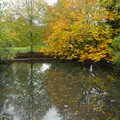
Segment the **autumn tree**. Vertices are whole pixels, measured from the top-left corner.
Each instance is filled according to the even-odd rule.
[[[111,59],[109,47],[112,42],[111,35],[111,30],[110,26],[106,26],[104,23],[106,18],[106,14],[105,8],[101,8],[99,1],[95,0],[84,0],[86,1],[78,0],[59,0],[57,5],[48,8],[50,12],[50,16],[48,22],[50,30],[48,37],[48,39],[46,42],[48,45],[49,49],[47,52],[65,59],[77,59],[81,61],[87,61],[85,60],[94,61],[99,61],[103,59]]]
[[[116,62],[120,64],[119,60],[120,62],[120,1],[118,0],[101,0],[101,6],[103,6],[106,10],[107,14],[108,13],[106,21],[106,24],[111,26],[113,30],[112,35],[113,42],[111,48],[112,46],[112,51],[111,53],[114,57],[114,62]]]

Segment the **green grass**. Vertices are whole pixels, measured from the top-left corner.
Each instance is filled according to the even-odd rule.
[[[30,52],[31,50],[30,46],[26,47],[14,47],[8,48],[15,53],[19,53]],[[46,46],[34,46],[33,48],[33,52],[39,52],[41,48],[44,48]]]

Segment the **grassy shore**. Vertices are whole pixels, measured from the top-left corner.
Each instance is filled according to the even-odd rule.
[[[30,52],[31,51],[31,47],[29,46],[25,46],[27,47],[14,47],[8,48],[12,51],[14,52],[12,53],[23,53]],[[39,52],[40,50],[41,49],[45,47],[46,46],[34,46],[33,48],[33,52]]]

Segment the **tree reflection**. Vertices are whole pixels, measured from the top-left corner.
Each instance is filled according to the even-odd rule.
[[[10,66],[6,68],[4,72],[0,72],[0,109],[1,114],[8,114],[14,120],[72,120],[119,120],[119,115],[120,113],[119,108],[120,108],[119,104],[119,100],[120,96],[119,93],[120,91],[119,86],[119,82],[112,73],[108,72],[98,68],[96,70],[96,77],[91,77],[89,74],[87,69],[82,67],[78,64],[70,63],[66,63],[53,62],[49,63],[15,63]]]
[[[5,89],[6,89],[6,94],[5,92],[6,99],[2,100],[4,101],[4,106],[2,110],[2,112],[10,114],[12,117],[13,115],[13,120],[20,120],[31,120],[36,119],[34,120],[40,119],[40,116],[44,116],[44,115],[48,109],[49,109],[50,105],[49,99],[46,94],[47,94],[46,91],[43,86],[44,82],[43,80],[44,76],[43,74],[39,72],[42,65],[43,64],[37,65],[32,64],[34,63],[28,64],[24,64],[14,64],[9,68],[9,72],[7,71],[6,71],[9,81],[11,81]],[[3,74],[2,76],[3,80],[5,77]],[[0,96],[2,98],[5,96]]]
[[[52,101],[59,109],[64,118],[64,120],[110,120],[119,120],[119,113],[120,115],[119,108],[119,98],[118,100],[119,90],[118,92],[114,85],[114,87],[112,86],[116,83],[118,83],[116,79],[109,73],[106,72],[101,70],[97,70],[97,75],[96,77],[92,77],[86,72],[88,71],[84,69],[79,66],[76,66],[71,64],[67,64],[63,66],[57,64],[57,65],[52,68],[54,69],[50,69],[46,79],[46,87],[48,90],[49,96],[51,97]],[[114,98],[111,97],[114,96]],[[115,101],[114,102],[114,103],[111,102]]]

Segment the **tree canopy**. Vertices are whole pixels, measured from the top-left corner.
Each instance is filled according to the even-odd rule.
[[[58,0],[56,4],[52,5],[48,5],[44,0],[12,0],[8,3],[0,2],[0,25],[1,29],[0,34],[1,48],[5,45],[7,49],[7,47],[15,46],[16,47],[23,47],[30,46],[32,52],[34,46],[44,44],[46,49],[40,50],[46,54],[53,55],[60,58],[65,59],[76,59],[80,61],[93,61],[95,62],[103,60],[110,61],[119,61],[120,57],[116,57],[119,55],[119,45],[120,27],[119,23],[120,19],[120,4],[119,0],[73,0]]]
[[[49,12],[50,18],[48,15],[48,27],[50,28],[50,32],[48,36],[48,40],[46,41],[49,47],[49,49],[47,49],[47,52],[67,59],[78,59],[81,61],[89,60],[92,61],[99,61],[103,59],[110,60],[112,60],[110,46],[112,42],[112,29],[110,25],[106,25],[105,23],[107,19],[108,13],[105,8],[106,7],[102,7],[100,2],[96,0],[84,0],[86,1],[78,0],[73,1],[71,0],[59,0],[57,5],[55,6],[49,7],[50,14]]]

